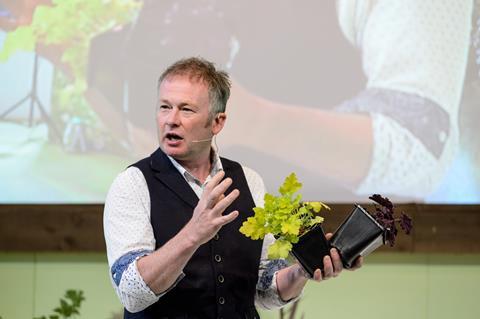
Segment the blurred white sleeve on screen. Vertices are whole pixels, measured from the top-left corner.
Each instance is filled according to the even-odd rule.
[[[466,69],[470,40],[471,22],[473,6],[473,0],[456,1],[444,0],[385,0],[376,2],[366,20],[360,44],[364,71],[368,78],[367,88],[384,88],[418,95],[429,99],[437,103],[452,116],[456,117],[461,96]]]
[[[379,113],[371,112],[372,116],[374,140],[372,162],[367,175],[357,190],[358,194],[369,194],[374,190],[406,196],[422,197],[434,191],[452,161],[458,145],[458,111],[467,63],[473,5],[473,1],[427,0],[423,1],[411,0],[337,0],[337,9],[340,26],[348,39],[361,48],[363,69],[368,79],[366,89],[382,89],[412,94],[432,101],[448,113],[449,119],[449,130],[441,156],[436,157],[422,145],[418,138],[392,119]]]
[[[434,157],[418,139],[409,131],[390,118],[377,113],[372,113],[373,132],[374,139],[373,158],[369,172],[356,191],[358,194],[369,195],[373,192],[377,192],[395,194],[401,196],[414,196],[416,195],[420,197],[433,191],[442,176],[443,167],[439,163],[438,159]]]

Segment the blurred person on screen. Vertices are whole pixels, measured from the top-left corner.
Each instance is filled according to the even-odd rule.
[[[230,94],[230,83],[227,73],[217,70],[213,64],[200,58],[188,58],[177,62],[165,70],[159,79],[156,118],[160,147],[150,156],[130,166],[115,179],[105,200],[104,227],[108,259],[112,283],[125,309],[125,318],[259,318],[255,305],[270,309],[281,307],[298,298],[308,280],[300,264],[288,265],[284,259],[266,260],[266,249],[274,240],[273,235],[262,241],[253,241],[243,236],[238,230],[248,216],[253,216],[253,206],[262,206],[265,192],[263,181],[256,172],[233,161],[220,157],[211,140],[222,131],[227,119],[226,104]],[[319,282],[337,276],[343,268],[338,252],[332,248],[330,256],[325,256],[323,272],[317,269],[312,279]],[[358,259],[353,269],[360,268],[362,260]]]
[[[232,121],[225,143],[244,144],[251,148],[272,154],[280,158],[288,153],[292,160],[312,172],[319,173],[351,188],[358,194],[381,192],[409,198],[422,198],[436,189],[452,161],[458,145],[458,114],[467,61],[471,30],[472,1],[373,1],[337,1],[337,10],[340,26],[348,40],[361,50],[363,70],[367,78],[366,88],[356,96],[341,103],[334,112],[275,102],[252,94],[237,83],[232,90],[232,113],[239,109],[244,114],[255,114],[256,121],[249,125],[248,134],[239,134],[244,128],[242,121]],[[272,142],[264,137],[274,131],[277,138]],[[323,94],[320,87],[317,94]]]
[[[423,199],[438,187],[450,165],[458,147],[458,113],[466,68],[471,29],[472,1],[382,1],[378,0],[360,1],[339,1],[337,5],[338,22],[344,35],[361,53],[362,68],[366,78],[365,88],[357,95],[331,107],[321,106],[311,99],[305,104],[277,102],[274,97],[262,97],[235,79],[235,58],[233,62],[233,85],[230,103],[235,116],[219,142],[220,148],[243,147],[257,154],[268,158],[263,164],[275,159],[287,162],[304,170],[308,176],[326,178],[330,186],[339,185],[361,196],[377,192],[407,199]],[[191,46],[193,52],[203,49],[211,53],[220,52],[213,60],[223,63],[232,55],[231,41],[243,26],[233,25],[230,34],[220,32],[224,40],[218,42],[230,45],[220,50],[205,45],[183,42],[187,37],[181,32],[189,27],[169,26],[160,29],[160,39],[168,39],[180,45],[169,47],[149,42],[150,46],[159,50],[163,47],[171,54]],[[138,121],[126,120],[132,147],[147,149],[153,142],[145,126]],[[198,29],[205,35],[225,28],[224,17],[209,29],[201,22]],[[180,12],[190,12],[188,7],[174,4],[170,7],[164,4],[166,15],[173,17]],[[245,37],[255,38],[255,34],[250,33],[239,37],[240,53],[256,54],[255,47],[243,47]],[[302,86],[301,78],[291,84]],[[168,28],[175,32],[168,38]],[[321,86],[317,94],[322,95]],[[245,132],[246,122],[249,129]]]

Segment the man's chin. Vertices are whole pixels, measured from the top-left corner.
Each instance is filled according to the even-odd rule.
[[[160,147],[165,154],[175,159],[180,159],[180,160],[185,156],[185,152],[182,150],[178,148],[161,145]]]

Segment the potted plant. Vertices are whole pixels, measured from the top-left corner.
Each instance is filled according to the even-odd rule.
[[[352,267],[355,260],[360,256],[365,256],[382,245],[388,242],[393,248],[398,231],[396,224],[399,224],[401,229],[407,234],[410,234],[413,227],[411,218],[403,212],[400,216],[396,216],[394,205],[389,199],[378,194],[374,194],[368,198],[375,202],[375,213],[371,214],[360,205],[356,205],[351,213],[339,227],[334,234],[330,241],[330,245],[338,250],[343,263],[344,267],[348,268]]]
[[[321,202],[301,202],[302,196],[298,193],[302,186],[293,172],[285,180],[279,190],[279,196],[266,193],[264,199],[264,207],[254,207],[254,217],[249,217],[240,228],[240,232],[254,240],[262,239],[269,233],[273,234],[277,240],[268,249],[268,259],[287,258],[291,252],[307,272],[312,276],[316,269],[323,269],[323,257],[328,255],[331,247],[337,248],[345,268],[351,268],[358,257],[366,255],[387,242],[393,247],[398,231],[396,224],[399,224],[406,234],[410,234],[412,227],[412,221],[410,217],[402,212],[398,218],[395,214],[394,206],[389,199],[377,194],[368,197],[375,202],[375,214],[371,214],[359,205],[355,205],[353,211],[340,226],[328,242],[320,225],[324,219],[319,213],[324,209],[331,210],[328,206]]]
[[[294,173],[288,175],[278,191],[281,195],[277,196],[266,193],[264,199],[264,207],[254,207],[254,216],[247,219],[240,228],[240,232],[249,237],[255,240],[262,239],[269,233],[273,234],[277,240],[268,248],[268,259],[286,258],[291,251],[308,273],[313,276],[314,270],[318,268],[323,269],[323,257],[329,253],[330,246],[326,238],[320,225],[324,219],[319,213],[325,209],[329,210],[331,208],[321,202],[302,202],[302,196],[298,192],[302,186]]]

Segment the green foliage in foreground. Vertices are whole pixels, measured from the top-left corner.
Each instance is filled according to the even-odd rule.
[[[79,290],[67,290],[63,298],[60,299],[60,305],[52,311],[55,313],[48,316],[35,317],[34,319],[56,319],[73,318],[77,315],[79,315],[79,310],[82,303],[85,299],[84,294],[83,296],[83,291]]]

